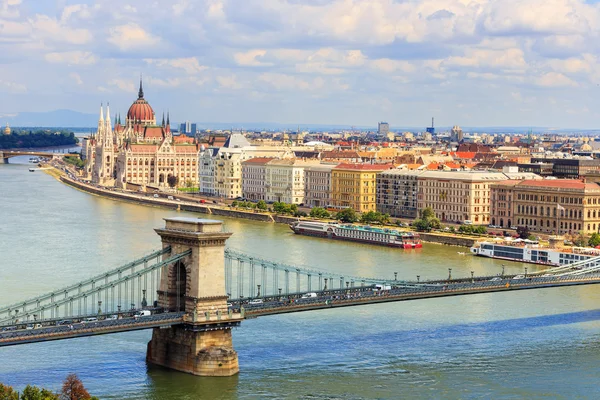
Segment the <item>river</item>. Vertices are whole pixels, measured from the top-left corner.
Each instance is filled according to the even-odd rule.
[[[0,348],[0,382],[22,389],[27,383],[58,390],[67,373],[77,373],[91,393],[103,399],[276,399],[518,398],[600,398],[600,293],[595,285],[380,304],[266,317],[245,321],[234,332],[234,345],[239,355],[240,375],[228,378],[202,378],[146,365],[145,352],[151,331],[144,331]],[[164,225],[163,218],[178,215],[197,215],[123,203],[93,196],[66,186],[41,171],[28,172],[27,157],[13,158],[8,165],[0,165],[0,304],[13,303],[108,270],[160,247],[160,241],[153,229]],[[501,261],[458,255],[462,248],[425,244],[422,250],[407,251],[298,236],[282,225],[223,218],[227,230],[234,233],[227,246],[266,258],[359,276],[384,276],[413,279],[419,274],[422,279],[446,277],[451,267],[453,277],[500,273]],[[522,273],[524,264],[506,262],[506,273]]]

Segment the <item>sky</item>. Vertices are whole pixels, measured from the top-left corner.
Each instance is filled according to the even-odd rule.
[[[600,6],[596,1],[566,0],[185,0],[103,0],[99,1],[35,0],[0,0],[0,117],[24,111],[39,112],[64,109],[96,114],[101,103],[110,103],[112,113],[125,113],[136,97],[141,73],[146,97],[160,120],[163,112],[169,111],[173,122],[188,120],[199,122],[269,122],[299,124],[338,124],[376,127],[378,121],[387,121],[392,126],[427,126],[435,116],[437,126],[541,126],[567,128],[600,128]]]

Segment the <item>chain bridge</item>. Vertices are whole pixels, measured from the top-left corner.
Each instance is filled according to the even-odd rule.
[[[153,328],[152,340],[148,343],[147,362],[198,375],[211,376],[227,376],[239,372],[237,354],[233,349],[231,329],[240,325],[244,319],[286,313],[417,299],[600,283],[600,257],[593,257],[576,263],[523,275],[509,275],[454,277],[450,275],[434,280],[399,280],[395,277],[365,277],[353,276],[302,266],[285,264],[225,247],[225,243],[231,233],[223,232],[221,221],[190,218],[167,218],[165,228],[155,230],[162,238],[163,248],[122,266],[42,295],[0,308],[0,347]]]
[[[32,156],[50,158],[48,159],[68,157],[80,158],[80,153],[70,153],[47,151],[34,151],[12,150],[0,150],[0,164],[9,164],[9,158],[20,156]]]

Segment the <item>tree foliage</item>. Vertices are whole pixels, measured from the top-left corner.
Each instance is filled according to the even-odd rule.
[[[350,208],[345,208],[347,209],[342,210],[335,215],[335,219],[339,220],[342,222],[349,223],[353,223],[358,221],[359,219],[358,215],[354,209]]]
[[[588,244],[591,247],[595,247],[599,245],[600,245],[600,234],[596,232],[589,237]]]
[[[27,385],[21,394],[20,400],[59,400],[59,396],[46,389],[39,389],[38,387],[34,386]]]
[[[379,212],[375,211],[369,211],[367,212],[362,214],[360,219],[362,223],[370,224],[371,223],[377,223],[381,224],[388,223],[390,218],[389,214],[383,214]]]
[[[260,210],[267,210],[267,203],[263,200],[259,200],[256,204],[256,208]]]
[[[62,390],[60,394],[60,400],[89,400],[93,398],[85,388],[83,384],[79,378],[74,374],[69,374],[63,383]]]
[[[18,394],[12,387],[8,386],[6,386],[0,383],[0,400],[19,400],[19,398]]]
[[[315,207],[311,209],[310,213],[310,217],[315,218],[323,219],[330,218],[330,214],[325,208],[319,207]]]
[[[460,233],[464,233],[471,234],[469,233],[482,234],[486,234],[487,230],[485,226],[481,225],[461,225],[458,230]]]
[[[413,227],[419,231],[429,231],[433,229],[440,229],[441,225],[440,220],[436,217],[434,211],[429,207],[428,207],[420,211],[420,218],[415,220],[413,223]]]
[[[518,234],[519,238],[524,239],[528,239],[530,235],[530,232],[528,227],[526,226],[518,226],[516,230],[517,234]]]
[[[44,130],[30,131],[18,130],[14,130],[10,135],[4,135],[0,134],[0,149],[33,148],[56,146],[76,145],[79,141],[75,136],[73,132],[64,131]]]
[[[167,182],[170,187],[173,188],[177,186],[179,179],[177,176],[173,175],[169,175],[167,178]]]

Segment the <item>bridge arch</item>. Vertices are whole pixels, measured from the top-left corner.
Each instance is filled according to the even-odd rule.
[[[186,299],[189,290],[188,277],[190,275],[187,267],[180,259],[172,267],[169,292],[170,292],[169,301],[169,309],[175,311],[186,311]]]

